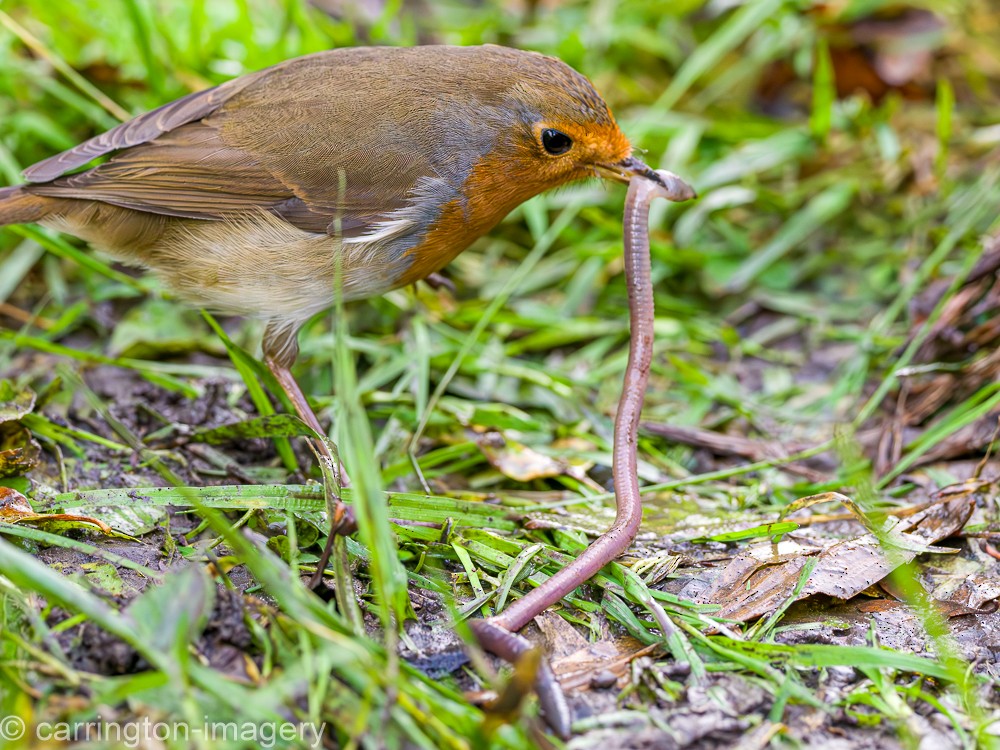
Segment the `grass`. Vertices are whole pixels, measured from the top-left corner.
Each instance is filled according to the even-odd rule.
[[[542,196],[522,207],[449,267],[458,294],[419,286],[315,318],[301,336],[300,381],[327,420],[356,486],[348,494],[363,521],[360,534],[336,545],[325,577],[334,584],[322,597],[305,588],[325,542],[324,513],[335,490],[302,450],[302,429],[253,355],[261,330],[255,321],[216,320],[173,304],[156,282],[113,267],[75,241],[32,226],[0,231],[0,371],[15,392],[37,391],[37,405],[15,421],[45,447],[48,459],[29,474],[0,479],[43,508],[92,514],[149,542],[151,558],[73,530],[7,526],[0,547],[0,711],[32,724],[164,717],[196,727],[209,719],[258,728],[249,741],[199,741],[205,747],[260,746],[281,722],[324,728],[329,742],[344,747],[537,747],[533,704],[483,710],[461,691],[519,682],[469,668],[445,678],[427,677],[398,655],[424,649],[403,626],[430,595],[440,612],[419,622],[448,631],[454,615],[492,612],[562,566],[610,518],[608,480],[612,419],[627,354],[626,296],[621,273],[621,189],[585,184]],[[22,168],[169,99],[296,55],[349,44],[504,43],[557,55],[592,78],[647,161],[690,178],[702,197],[696,204],[655,206],[651,219],[658,336],[644,420],[795,444],[780,457],[729,459],[645,433],[638,448],[650,538],[564,602],[557,613],[594,641],[625,635],[660,648],[648,664],[633,667],[618,704],[578,723],[582,748],[611,728],[624,743],[635,724],[662,729],[689,688],[718,687],[727,675],[767,698],[753,720],[775,746],[801,746],[802,709],[824,713],[841,727],[916,747],[926,711],[938,712],[961,747],[995,746],[995,681],[961,660],[927,606],[918,608],[936,658],[883,647],[872,630],[850,646],[776,640],[825,621],[789,621],[791,599],[759,626],[722,621],[669,586],[688,577],[721,540],[732,555],[751,543],[745,535],[786,533],[767,525],[795,499],[837,490],[869,513],[923,500],[930,489],[971,476],[963,462],[922,463],[962,429],[990,418],[999,404],[995,383],[958,391],[905,441],[887,468],[858,446],[866,429],[889,434],[896,404],[920,381],[907,374],[917,362],[931,373],[973,368],[988,348],[928,361],[922,355],[998,223],[997,52],[982,28],[997,17],[985,0],[953,0],[938,9],[951,27],[945,53],[927,65],[923,97],[838,95],[837,18],[818,4],[747,0],[724,12],[705,2],[569,2],[513,12],[507,3],[388,3],[381,16],[363,23],[326,16],[301,0],[52,3],[12,0],[0,10],[0,171],[13,184]],[[222,667],[204,647],[230,591],[248,590],[246,665]],[[80,663],[78,653],[102,650],[101,630],[132,646],[142,665],[111,675]],[[827,679],[845,665],[859,670],[835,707],[823,698]],[[792,73],[777,101],[765,100],[782,64]],[[78,561],[110,563],[99,586]],[[819,455],[824,479],[791,470]],[[683,549],[687,563],[635,564]],[[922,311],[924,289],[937,282],[944,294]],[[995,524],[996,505],[989,500],[976,521]],[[668,676],[674,662],[687,664],[687,677]],[[196,563],[165,571],[160,561]]]

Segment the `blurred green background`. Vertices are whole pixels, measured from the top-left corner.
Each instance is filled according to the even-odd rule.
[[[646,530],[666,534],[685,516],[774,511],[800,496],[867,482],[872,503],[888,503],[914,487],[894,480],[932,456],[978,458],[989,444],[999,403],[995,290],[982,294],[962,317],[945,312],[1000,224],[1000,10],[989,0],[921,2],[755,0],[470,2],[347,0],[6,0],[0,7],[0,177],[13,185],[24,167],[176,97],[301,54],[347,45],[504,44],[556,55],[591,78],[648,164],[673,170],[696,186],[701,198],[690,205],[655,205],[651,218],[657,313],[656,358],[644,417],[653,425],[696,429],[783,445],[785,453],[825,443],[839,430],[852,445],[805,475],[752,464],[764,455],[705,452],[693,438],[667,439],[647,428],[640,444],[640,478],[661,490],[649,493]],[[349,393],[333,389],[334,320],[321,315],[303,332],[299,380],[341,437],[359,403],[371,435],[360,451],[390,490],[421,490],[406,449],[424,419],[418,463],[435,497],[499,500],[538,513],[544,500],[568,503],[571,533],[534,531],[530,539],[572,554],[587,538],[582,530],[607,517],[611,424],[627,354],[627,306],[621,270],[621,188],[589,182],[535,198],[451,264],[456,293],[421,286],[348,308],[346,345],[359,376]],[[74,240],[24,228],[0,232],[0,376],[45,394],[46,411],[25,424],[47,446],[59,444],[66,460],[4,481],[40,500],[62,491],[165,483],[166,474],[106,448],[128,444],[107,413],[142,415],[125,426],[141,437],[254,417],[262,408],[250,381],[230,365],[219,337],[199,314],[163,299],[155,281],[110,267]],[[66,708],[55,696],[82,695],[72,669],[56,670],[40,692],[7,690],[3,706],[24,716],[86,715],[102,699],[116,706],[136,690],[130,710],[182,715],[201,700],[221,717],[285,711],[331,721],[339,746],[402,746],[403,740],[426,747],[537,746],[528,723],[484,735],[480,715],[448,690],[422,682],[312,595],[284,580],[289,571],[249,551],[256,579],[296,592],[282,605],[300,625],[275,619],[260,683],[224,699],[231,687],[196,664],[162,668],[166,686],[100,678],[94,702]],[[290,486],[310,474],[310,457],[279,435],[274,442],[224,448],[225,459],[159,454],[190,485],[240,480]],[[412,577],[438,566],[465,599],[480,585],[469,570],[486,565],[485,581],[499,585],[507,557],[488,557],[488,544],[513,558],[528,545],[462,532],[454,550],[412,530],[398,531],[401,557]],[[27,591],[59,599],[38,570],[23,562],[21,593],[3,589],[9,632],[24,633],[24,641],[4,640],[8,674],[27,685],[23,649],[46,638]],[[273,512],[248,522],[271,537],[274,524],[307,525],[271,547],[297,564],[315,561],[324,528],[317,517]],[[365,607],[374,613],[392,571],[353,542],[343,554],[362,578]],[[256,352],[259,324],[232,319],[224,329],[244,349]],[[936,466],[923,475],[929,487],[964,478],[964,467]],[[73,406],[79,369],[96,395],[88,407]],[[885,710],[892,731],[910,738],[905,712]],[[624,628],[640,627],[624,603],[608,616]],[[775,692],[782,678],[763,666],[754,673]],[[958,447],[953,438],[972,426],[981,430]],[[576,620],[599,632],[593,612]],[[87,612],[107,629],[113,616]]]

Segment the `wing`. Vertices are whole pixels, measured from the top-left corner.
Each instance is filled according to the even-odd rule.
[[[222,143],[216,130],[201,123],[191,123],[158,137],[150,143],[130,148],[114,156],[110,161],[86,172],[59,178],[46,184],[29,186],[30,192],[45,196],[94,200],[135,210],[171,216],[215,221],[256,210],[269,210],[306,231],[326,232],[333,212],[311,209],[306,196],[296,195],[294,186],[284,183],[246,152]],[[356,229],[365,223],[352,216],[351,228]]]
[[[28,182],[37,183],[48,182],[87,164],[94,159],[112,152],[148,142],[183,125],[196,121],[209,115],[231,96],[252,83],[260,74],[252,74],[225,83],[207,90],[193,93],[128,121],[71,149],[41,161],[23,171],[23,175]]]
[[[307,231],[329,232],[334,222],[345,236],[365,234],[389,213],[409,205],[414,187],[433,181],[444,199],[461,187],[439,177],[425,144],[415,142],[405,123],[384,114],[385,91],[354,75],[365,55],[322,53],[288,62],[184,98],[139,117],[58,156],[36,164],[24,173],[33,183],[26,188],[38,195],[95,200],[151,213],[214,221],[264,209]],[[64,173],[117,150],[108,162],[71,176]]]

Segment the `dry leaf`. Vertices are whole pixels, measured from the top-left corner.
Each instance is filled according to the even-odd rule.
[[[657,643],[648,647],[630,636],[603,639],[592,643],[579,634],[573,626],[556,613],[544,612],[533,620],[544,636],[544,652],[549,654],[552,668],[564,690],[586,690],[591,687],[595,674],[606,673],[614,678],[612,685],[619,684],[628,678],[630,663],[636,658],[646,655],[660,647]]]
[[[10,488],[0,487],[0,522],[11,524],[25,523],[40,526],[55,524],[63,525],[68,524],[72,527],[83,524],[96,526],[103,534],[115,536],[124,536],[100,520],[91,517],[60,513],[60,514],[37,513],[33,510],[25,496]]]
[[[722,606],[715,616],[742,621],[750,620],[773,611],[792,595],[803,567],[810,556],[818,557],[816,566],[799,595],[799,600],[816,593],[846,600],[879,582],[896,566],[909,562],[921,551],[935,551],[928,546],[962,529],[974,509],[974,497],[960,496],[898,521],[886,534],[897,548],[892,563],[887,559],[876,536],[870,533],[839,542],[819,551],[786,540],[776,545],[757,545],[742,552],[732,560],[710,589],[699,597],[700,601]]]
[[[476,437],[477,445],[490,463],[504,475],[516,481],[524,482],[566,475],[581,481],[589,480],[585,473],[591,464],[577,463],[566,460],[554,458],[508,438],[496,431],[490,431]]]

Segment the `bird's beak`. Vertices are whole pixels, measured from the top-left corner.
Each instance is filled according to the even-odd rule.
[[[615,163],[598,165],[597,170],[602,177],[626,183],[637,177],[648,179],[667,189],[673,200],[679,202],[693,199],[697,197],[696,191],[687,183],[678,176],[664,170],[656,171],[652,169],[640,160],[633,157],[629,157]]]

